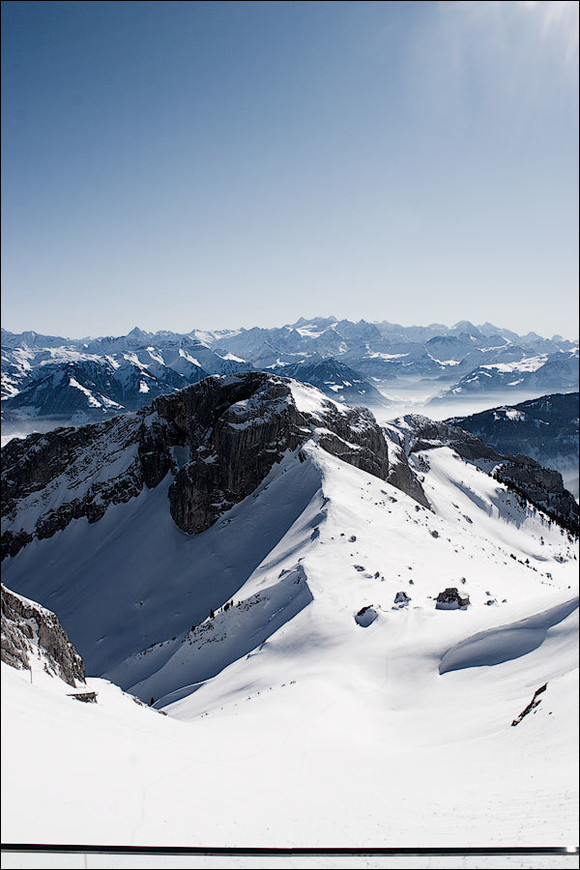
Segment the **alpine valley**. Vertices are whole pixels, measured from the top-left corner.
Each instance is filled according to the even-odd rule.
[[[2,449],[2,774],[4,843],[229,847],[399,847],[566,846],[578,843],[578,502],[563,482],[559,463],[570,463],[578,444],[578,345],[559,338],[523,337],[487,324],[407,328],[327,318],[275,329],[152,334],[134,330],[125,337],[77,340],[2,331],[5,428],[45,430],[10,439]],[[486,396],[486,409],[464,416],[466,392]],[[418,399],[412,413],[400,413],[404,391]],[[442,402],[456,403],[453,418],[441,419]]]

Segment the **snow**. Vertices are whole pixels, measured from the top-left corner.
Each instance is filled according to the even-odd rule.
[[[179,356],[197,367],[202,368],[200,362],[194,357],[189,354],[181,348],[179,350]]]
[[[444,654],[439,667],[440,674],[459,669],[495,665],[518,658],[538,648],[546,639],[548,632],[565,620],[565,631],[576,633],[578,629],[578,596],[561,604],[515,623],[482,632],[459,643]],[[573,612],[576,618],[571,621],[566,619]]]
[[[515,408],[507,407],[501,407],[493,411],[493,417],[496,422],[503,419],[508,419],[514,421],[523,421],[527,418],[525,412],[520,411]]]
[[[96,400],[91,391],[83,386],[74,378],[70,376],[69,381],[69,386],[73,387],[81,391],[87,397],[89,405],[92,407],[100,408],[103,405],[98,401]]]
[[[368,348],[367,355],[370,358],[377,358],[386,360],[399,359],[404,358],[409,356],[409,353],[400,353],[390,354],[382,352],[374,352],[369,349]]]
[[[225,353],[227,354],[219,355],[223,359],[227,361],[232,361],[241,363],[245,363],[247,361],[229,352]]]
[[[57,679],[3,668],[4,841],[271,847],[536,846],[577,843],[578,779],[577,544],[539,512],[523,508],[505,487],[444,447],[418,455],[432,512],[421,507],[402,492],[324,452],[312,439],[297,453],[287,453],[258,489],[204,533],[189,537],[174,527],[166,507],[170,478],[127,503],[111,507],[99,522],[76,521],[54,537],[33,543],[4,564],[4,583],[56,610],[93,674],[87,688],[98,692],[98,704],[84,705],[69,698]],[[467,610],[440,611],[434,606],[437,594],[450,585],[471,597]],[[298,405],[318,414],[322,401],[316,391],[300,384],[292,391]],[[167,716],[137,705],[104,675],[156,704]],[[511,724],[546,682],[540,704],[514,728]],[[395,594],[406,587],[413,599],[404,608],[392,608]],[[363,627],[354,618],[367,607],[373,621]]]
[[[315,339],[319,337],[324,330],[318,330],[312,327],[295,327],[294,330],[296,332],[302,337],[311,338]]]
[[[156,348],[152,346],[148,346],[146,350],[152,360],[160,365],[164,365],[164,360],[162,355],[160,351]]]
[[[523,372],[521,371],[531,372],[536,371],[545,364],[548,358],[547,354],[542,354],[537,356],[526,358],[511,362],[503,363],[481,364],[480,369],[490,369],[499,372]]]
[[[289,384],[294,401],[298,410],[318,418],[322,417],[330,405],[342,414],[348,413],[349,409],[327,398],[316,388],[307,384],[292,380]]]
[[[460,365],[462,361],[461,360],[457,360],[453,358],[445,360],[441,360],[432,355],[428,350],[427,355],[434,361],[439,364],[445,366],[449,366],[454,367],[452,366]]]

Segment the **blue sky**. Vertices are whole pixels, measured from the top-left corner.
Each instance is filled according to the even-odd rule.
[[[578,336],[578,4],[565,2],[166,2],[8,2],[2,3],[2,198],[3,326],[74,336],[124,333],[136,325],[149,330],[275,325],[317,315],[422,324],[488,320],[521,332]]]

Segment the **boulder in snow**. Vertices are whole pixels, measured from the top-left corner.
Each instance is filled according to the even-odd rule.
[[[407,606],[411,600],[410,596],[409,596],[403,591],[398,591],[394,599],[394,603],[402,607]]]
[[[436,597],[436,609],[443,609],[447,610],[456,609],[466,609],[470,602],[469,599],[469,595],[461,596],[456,587],[448,587]]]
[[[378,615],[375,609],[369,605],[360,609],[355,616],[356,623],[362,627],[368,627],[376,620]]]

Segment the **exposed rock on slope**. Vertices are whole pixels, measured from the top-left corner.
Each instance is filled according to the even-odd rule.
[[[494,476],[521,496],[540,508],[561,525],[577,534],[579,529],[579,507],[573,496],[564,486],[560,472],[542,467],[533,460],[520,456],[511,458],[499,465],[494,472]]]
[[[369,411],[338,406],[324,398],[316,389],[282,378],[259,372],[208,378],[177,393],[157,398],[150,406],[134,414],[126,414],[105,423],[29,436],[23,441],[12,440],[2,451],[3,515],[2,557],[13,556],[34,538],[48,538],[75,519],[85,516],[89,522],[98,522],[110,505],[131,500],[146,487],[155,488],[170,470],[175,477],[169,491],[170,513],[180,529],[192,534],[208,528],[225,511],[251,493],[288,450],[293,451],[313,436],[322,448],[345,461],[385,480],[389,471],[386,439]]]
[[[85,517],[91,522],[96,522],[104,515],[109,505],[128,501],[139,494],[144,485],[155,486],[169,469],[167,452],[157,449],[159,444],[166,445],[169,434],[167,424],[159,427],[156,420],[144,416],[126,415],[101,424],[88,425],[79,429],[60,429],[44,434],[36,433],[23,440],[13,440],[2,450],[2,513],[3,517],[2,556],[14,555],[34,538],[47,538],[64,528],[74,519]]]
[[[396,426],[387,424],[384,428],[389,443],[389,465],[388,482],[408,495],[421,505],[427,508],[431,507],[420,481],[410,466],[405,448],[406,440],[404,435]]]
[[[85,684],[84,662],[73,646],[55,614],[37,604],[10,591],[2,583],[1,618],[1,660],[7,664],[18,669],[31,669],[31,658],[40,659],[46,672],[60,678],[74,688],[79,683]]]

